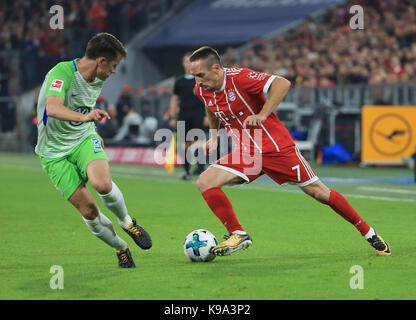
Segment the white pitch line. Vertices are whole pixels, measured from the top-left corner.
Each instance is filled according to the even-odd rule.
[[[373,187],[357,187],[358,190],[370,191],[383,192],[389,193],[406,194],[411,194],[416,195],[416,190],[400,189],[385,188]]]

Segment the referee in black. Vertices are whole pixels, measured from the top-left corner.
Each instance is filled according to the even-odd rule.
[[[175,82],[173,92],[170,103],[170,113],[172,117],[177,117],[178,121],[185,121],[185,136],[190,130],[195,128],[205,130],[208,128],[204,104],[196,97],[194,89],[195,83],[195,79],[190,73],[190,63],[189,58],[193,52],[188,52],[183,56],[183,60],[182,62],[185,74],[175,79]],[[185,150],[185,154],[184,165],[185,173],[182,180],[191,180],[190,165],[186,156],[187,149],[195,142],[190,142],[186,141],[184,146]],[[192,174],[198,175],[204,171],[205,165],[198,162],[197,164],[197,168]],[[199,148],[198,152],[203,152],[205,151]]]

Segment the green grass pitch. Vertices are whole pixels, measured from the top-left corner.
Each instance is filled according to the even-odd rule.
[[[391,245],[392,257],[379,257],[355,229],[328,207],[320,204],[292,187],[282,187],[264,180],[242,187],[224,189],[234,206],[240,221],[253,238],[253,246],[248,250],[226,257],[218,257],[211,263],[191,263],[183,255],[183,240],[192,229],[205,228],[213,232],[220,241],[226,230],[211,212],[195,186],[195,181],[181,182],[182,169],[178,168],[174,175],[168,175],[163,169],[124,165],[111,165],[113,178],[123,192],[131,215],[150,232],[154,245],[150,251],[141,251],[118,225],[115,216],[104,207],[94,192],[95,198],[100,208],[113,222],[116,232],[130,244],[137,269],[119,270],[114,251],[92,235],[76,210],[60,196],[41,169],[37,157],[29,155],[0,154],[0,238],[0,299],[86,299],[191,300],[360,299],[416,299],[416,248],[414,238],[416,222],[416,184],[370,183],[326,183],[345,195],[365,220],[377,230]],[[319,177],[369,177],[412,177],[411,169],[376,169],[323,167],[314,165]],[[64,274],[64,288],[55,290],[50,288],[50,268],[55,265],[63,266]],[[351,267],[362,266],[364,289],[351,289],[350,284],[352,276]]]

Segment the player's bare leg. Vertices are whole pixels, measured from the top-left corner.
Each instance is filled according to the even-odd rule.
[[[211,166],[202,173],[199,177],[196,182],[197,187],[200,191],[202,193],[212,188],[221,188],[226,185],[236,185],[244,183],[244,179],[238,176],[233,173],[216,167]]]
[[[376,254],[381,255],[391,255],[390,246],[374,230],[360,217],[356,211],[341,194],[334,190],[329,188],[319,180],[311,184],[300,188],[304,191],[304,192],[314,198],[321,203],[329,205],[332,209],[349,222],[354,225],[376,251]]]
[[[235,184],[240,184],[244,182],[242,178],[228,171],[211,166],[207,170],[202,173],[199,177],[196,184],[202,195],[210,208],[228,230],[229,235],[225,236],[226,240],[213,248],[213,253],[217,255],[228,255],[238,250],[245,249],[251,246],[252,240],[242,227],[237,218],[230,202],[221,189],[224,185]]]
[[[145,229],[136,223],[136,220],[131,218],[128,212],[123,195],[117,185],[112,181],[108,162],[103,159],[97,159],[88,164],[87,169],[87,175],[90,182],[93,187],[98,193],[106,207],[112,211],[116,216],[119,224],[127,234],[132,237],[136,244],[143,249],[150,249],[152,245],[152,241],[150,236]]]
[[[119,262],[119,267],[124,268],[134,268],[135,266],[134,262],[131,256],[130,251],[125,241],[120,238],[115,232],[112,224],[110,220],[100,212],[94,201],[93,197],[84,183],[83,182],[69,199],[69,201],[81,214],[87,226],[94,235],[112,247],[116,251]]]

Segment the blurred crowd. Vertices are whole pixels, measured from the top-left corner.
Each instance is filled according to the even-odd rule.
[[[44,76],[57,62],[83,56],[87,42],[94,34],[104,31],[113,34],[124,42],[151,23],[158,20],[162,14],[171,8],[174,0],[95,0],[91,1],[75,0],[61,0],[57,1],[45,0],[1,0],[0,5],[0,47],[1,87],[0,91],[2,95],[16,95],[16,91],[29,89],[42,82]],[[50,13],[50,8],[54,5],[61,5],[64,10],[64,29],[51,29],[50,20],[54,13]],[[18,67],[15,71],[9,61],[15,59],[18,54]]]
[[[15,101],[5,97],[15,97],[22,92],[31,89],[42,82],[45,75],[55,64],[61,61],[83,56],[87,42],[94,34],[104,31],[113,34],[125,43],[135,34],[144,28],[158,20],[161,16],[172,8],[174,4],[174,0],[95,0],[91,1],[77,0],[1,0],[0,5],[0,133],[13,131],[16,124],[16,108]],[[50,8],[54,5],[59,5],[63,7],[64,13],[64,29],[50,29],[50,19],[56,12],[50,13]],[[30,120],[31,124],[36,123],[35,115]]]
[[[306,18],[300,26],[272,39],[257,39],[253,41],[253,46],[237,55],[231,47],[225,52],[225,65],[246,67],[283,76],[290,80],[293,85],[299,85],[311,87],[350,84],[372,84],[416,81],[416,0],[395,0],[391,1],[377,0],[355,0],[340,4],[334,9],[328,9],[323,15],[316,19]],[[359,4],[364,8],[364,30],[352,30],[349,25],[352,15],[349,11],[350,6]]]
[[[125,85],[119,98],[115,105],[108,104],[104,97],[100,96],[95,107],[108,111],[112,119],[107,119],[97,125],[97,130],[100,135],[106,142],[106,144],[124,144],[153,145],[154,141],[153,137],[156,130],[160,128],[167,128],[174,129],[173,124],[169,122],[166,110],[172,93],[170,87],[157,87],[150,85],[145,88],[139,87],[134,90],[130,84]]]

